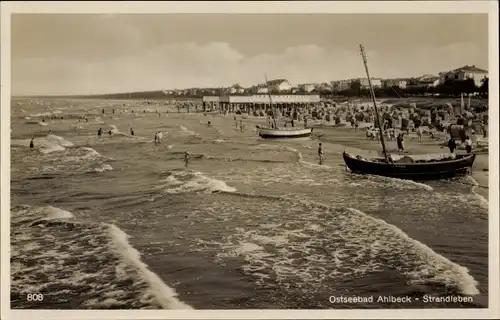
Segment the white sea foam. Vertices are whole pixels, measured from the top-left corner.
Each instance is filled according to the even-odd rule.
[[[186,134],[195,136],[199,136],[199,134],[186,128],[185,126],[181,125],[179,127],[182,131],[182,132]]]
[[[472,190],[473,194],[477,197],[480,203],[480,206],[485,209],[489,209],[489,203],[488,199],[487,199],[478,193],[476,192],[476,188],[478,188],[479,184],[472,176],[468,176],[466,177],[466,181],[467,181],[473,185]]]
[[[74,216],[71,212],[58,208],[50,206],[46,206],[48,207],[41,208],[42,211],[45,215],[47,219],[69,219],[74,218]]]
[[[59,151],[63,151],[68,147],[73,146],[73,143],[59,136],[50,134],[44,137],[35,138],[34,143],[35,149],[37,149],[41,152],[45,154]],[[11,145],[29,147],[30,141],[29,139],[11,139]]]
[[[207,177],[202,172],[184,171],[178,171],[173,173],[161,182],[165,183],[160,187],[165,188],[165,193],[176,193],[199,192],[212,192],[216,191],[229,192],[236,192],[235,188],[229,186],[223,181]]]
[[[163,308],[170,309],[191,309],[193,308],[177,299],[177,294],[174,289],[171,288],[164,284],[162,280],[154,273],[149,270],[148,266],[143,263],[140,258],[140,253],[129,244],[128,241],[129,236],[120,229],[114,225],[109,225],[114,244],[115,250],[121,254],[124,260],[133,265],[137,270],[141,276],[149,285],[157,301]]]
[[[59,136],[54,135],[50,134],[45,137],[35,139],[35,148],[38,148],[40,152],[47,154],[48,153],[60,151],[64,151],[66,148],[64,147],[69,147],[73,146],[73,143]]]
[[[100,172],[109,171],[113,170],[113,167],[111,165],[107,164],[102,164],[101,166],[93,168],[93,169],[90,170],[93,172]]]
[[[86,287],[83,295],[94,294],[95,299],[87,299],[85,307],[90,308],[136,306],[149,308],[155,305],[170,309],[190,309],[191,307],[178,300],[176,292],[168,286],[141,261],[139,252],[128,243],[129,236],[115,225],[103,223],[96,224],[75,220],[73,213],[54,207],[35,207],[23,206],[12,211],[12,221],[16,227],[12,234],[11,255],[13,262],[11,266],[12,278],[12,290],[16,295],[42,291],[53,284],[80,289],[81,285]],[[72,293],[65,288],[61,290],[53,289],[46,293],[54,302]],[[57,225],[57,220],[68,221],[73,225],[72,235],[67,235],[66,225]],[[91,273],[92,263],[96,260],[108,261]],[[76,254],[81,261],[76,265],[71,260]],[[125,288],[117,279],[133,284]],[[49,224],[43,224],[45,219]],[[30,224],[37,221],[42,223]]]
[[[412,278],[412,283],[425,283],[433,281],[437,283],[443,283],[447,285],[455,286],[460,289],[461,293],[468,295],[476,295],[480,293],[477,288],[478,282],[468,273],[468,269],[453,262],[441,255],[437,253],[424,244],[410,237],[403,231],[395,226],[388,223],[381,219],[375,218],[356,209],[349,208],[351,211],[371,220],[383,228],[392,231],[394,236],[400,240],[399,244],[405,246],[408,253],[428,262],[417,266],[414,270],[409,270],[405,273]]]
[[[477,281],[469,274],[467,269],[451,261],[420,242],[412,238],[395,226],[355,209],[334,208],[314,202],[298,201],[291,203],[287,200],[286,210],[282,201],[267,202],[260,207],[258,202],[254,203],[254,210],[241,209],[249,205],[236,206],[219,203],[223,207],[216,210],[218,219],[237,212],[239,217],[248,217],[252,221],[272,221],[269,225],[261,224],[259,229],[236,228],[219,245],[221,250],[217,258],[241,256],[247,263],[242,270],[257,278],[257,283],[262,283],[270,277],[276,280],[284,290],[290,286],[298,286],[307,291],[307,287],[314,292],[331,281],[361,277],[366,274],[380,272],[389,265],[407,278],[411,284],[432,285],[437,284],[452,288],[466,295],[478,295]],[[282,219],[283,209],[290,219]]]
[[[114,125],[110,125],[110,129],[112,133],[118,133],[121,131],[115,126],[117,125],[112,124]]]

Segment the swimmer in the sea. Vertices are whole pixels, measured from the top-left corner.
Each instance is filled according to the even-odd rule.
[[[130,128],[130,133],[133,137],[135,133],[134,132],[133,128]]]
[[[185,166],[186,168],[188,167],[189,157],[189,153],[186,151],[185,150],[184,159]]]
[[[31,150],[32,149],[34,148],[34,137],[32,137],[32,139],[30,141],[30,146],[29,144]]]
[[[98,131],[98,136],[101,137],[102,135],[102,128],[99,128]]]

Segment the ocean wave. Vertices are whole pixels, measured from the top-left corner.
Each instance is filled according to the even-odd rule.
[[[113,167],[111,165],[107,164],[103,164],[101,165],[93,168],[88,171],[91,172],[100,172],[109,171],[113,170]]]
[[[208,193],[217,192],[234,192],[236,189],[227,185],[224,181],[219,180],[205,176],[202,172],[188,170],[169,171],[167,178],[163,179],[159,188],[164,189],[164,192],[172,194],[180,193],[199,192],[204,192]]]
[[[489,209],[489,203],[488,199],[487,199],[475,191],[479,184],[472,176],[467,176],[465,177],[466,181],[473,185],[472,190],[472,192],[479,201],[481,207],[487,210]]]
[[[478,283],[469,273],[468,269],[451,261],[417,240],[412,238],[399,228],[356,209],[329,206],[313,201],[302,201],[288,198],[236,193],[230,193],[234,196],[247,198],[257,207],[260,202],[262,207],[246,212],[238,208],[217,209],[217,215],[221,219],[236,212],[242,217],[249,215],[255,223],[261,222],[259,228],[237,228],[219,244],[221,252],[217,255],[219,259],[242,257],[245,262],[243,269],[247,274],[254,276],[259,284],[267,285],[271,282],[276,282],[284,289],[299,287],[305,292],[328,288],[338,281],[384,272],[388,268],[396,271],[407,278],[408,283],[432,294],[439,294],[437,287],[442,286],[442,292],[452,292],[471,296],[479,294]],[[282,219],[282,211],[286,211],[287,219]],[[257,201],[261,198],[272,201]]]
[[[274,145],[264,144],[261,144],[251,147],[252,149],[261,150],[271,150],[281,152],[283,151],[290,152],[296,155],[297,159],[295,160],[298,162],[302,162],[303,160],[303,156],[301,152],[295,148],[284,145]]]
[[[404,190],[409,190],[417,188],[429,191],[433,191],[435,189],[431,186],[423,183],[403,179],[387,177],[372,175],[367,175],[352,173],[350,173],[352,180],[351,178],[350,186],[360,186],[367,187],[380,188],[382,183],[389,185],[397,189]]]
[[[114,225],[103,223],[91,223],[78,220],[71,212],[53,207],[38,207],[20,206],[12,209],[11,262],[11,299],[13,308],[41,308],[51,304],[55,306],[71,303],[71,309],[134,308],[190,309],[191,307],[178,300],[177,295],[173,289],[167,286],[141,261],[139,252],[128,243],[128,235]],[[28,302],[25,296],[29,293],[41,293],[45,296],[42,302]]]
[[[34,148],[40,152],[45,154],[62,151],[66,150],[66,147],[70,147],[73,146],[73,143],[57,135],[50,134],[44,137],[34,138]],[[11,145],[16,146],[22,146],[29,147],[30,141],[29,139],[11,139]]]
[[[200,135],[197,133],[188,129],[185,126],[181,125],[179,127],[184,134],[195,136],[199,137]]]

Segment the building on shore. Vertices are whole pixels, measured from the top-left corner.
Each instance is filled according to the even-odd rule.
[[[274,79],[276,80],[271,80],[267,81],[267,85],[271,93],[272,92],[279,92],[290,91],[292,87],[292,85],[285,79]]]
[[[235,84],[229,88],[229,92],[232,94],[241,94],[245,92],[245,88],[244,88],[239,84]]]
[[[427,74],[422,76],[408,79],[406,88],[410,89],[421,88],[429,88],[438,86],[440,82],[438,77],[434,75]]]
[[[395,78],[393,79],[383,79],[382,82],[382,88],[386,88],[397,87],[403,89],[405,89],[407,86],[408,80],[404,78]]]
[[[354,80],[355,81],[359,81],[361,89],[369,89],[370,85],[369,84],[368,78],[359,78]],[[373,78],[373,76],[370,80],[373,87],[374,88],[380,88],[382,85],[382,79],[380,78]]]
[[[267,115],[272,114],[276,115],[295,114],[298,110],[321,104],[320,95],[310,94],[305,95],[289,94],[277,94],[273,95],[265,94],[255,94],[251,95],[236,95],[206,96],[203,97],[203,111],[216,110],[223,114],[230,113],[266,114]]]
[[[331,83],[332,91],[337,92],[348,90],[351,86],[351,84],[352,80],[350,79],[348,80],[343,80],[331,81]]]
[[[474,65],[470,66],[466,65],[464,66],[447,72],[443,72],[439,74],[439,83],[442,84],[449,80],[457,80],[461,81],[469,79],[473,79],[476,86],[481,86],[484,79],[488,77],[488,71],[483,69],[478,68]]]
[[[245,91],[246,93],[255,94],[266,94],[268,93],[268,89],[266,85],[264,84],[259,84],[254,86],[253,86],[248,89]]]
[[[299,84],[298,86],[299,90],[303,91],[304,92],[308,92],[308,93],[313,91],[318,85],[319,84],[311,83],[308,83],[304,84]]]

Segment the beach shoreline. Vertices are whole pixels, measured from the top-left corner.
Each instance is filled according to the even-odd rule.
[[[314,130],[323,135],[317,140],[333,143],[337,143],[348,147],[360,149],[370,152],[381,152],[381,147],[379,141],[367,140],[364,134],[364,130],[360,129],[356,132],[351,127],[329,127],[324,126]],[[473,167],[471,177],[479,184],[473,191],[488,200],[489,199],[488,188],[488,173],[489,169],[488,164],[488,154],[477,154]],[[438,141],[425,138],[421,143],[412,137],[408,137],[404,140],[405,154],[430,154],[447,153],[449,152],[446,147],[439,145]],[[396,141],[386,141],[386,145],[389,152],[399,154],[396,150]]]
[[[319,125],[314,120],[311,126],[314,127],[313,138],[319,141],[343,145],[347,148],[353,148],[360,149],[366,152],[372,153],[376,152],[377,154],[381,152],[381,147],[379,141],[370,140],[366,139],[365,130],[359,127],[357,131],[349,126]],[[488,186],[489,178],[488,153],[477,154],[472,170],[471,176],[477,184],[473,191],[488,201],[489,197]],[[410,136],[405,138],[404,142],[405,148],[405,154],[437,154],[448,153],[448,149],[437,140],[424,136],[423,141],[419,142],[416,138]],[[217,113],[206,113],[228,121],[234,121],[235,115],[238,120],[242,119],[245,123],[249,123],[253,126],[260,125],[267,125],[267,118],[243,115],[239,115],[231,114],[225,115]],[[396,141],[386,141],[387,148],[390,153],[399,154],[397,151]],[[296,121],[298,128],[303,126],[302,121]],[[168,111],[177,113],[177,110]],[[280,119],[278,118],[278,125],[280,125]]]

